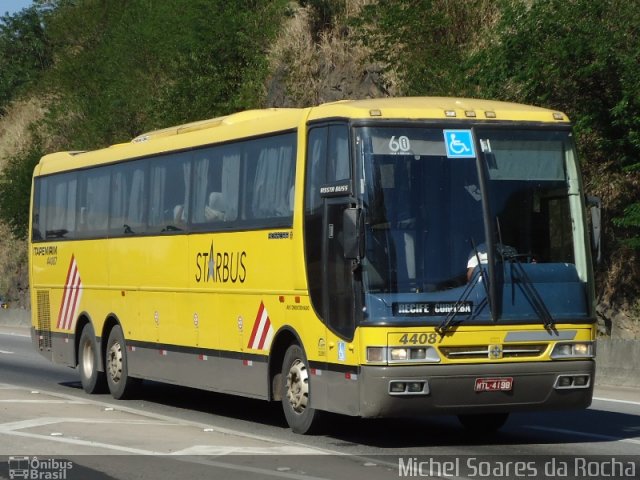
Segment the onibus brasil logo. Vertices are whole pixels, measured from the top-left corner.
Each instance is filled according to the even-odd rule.
[[[8,460],[9,476],[10,480],[17,479],[44,480],[67,480],[67,471],[73,469],[73,463],[67,460],[45,459],[38,459],[37,457],[19,456],[10,456]]]

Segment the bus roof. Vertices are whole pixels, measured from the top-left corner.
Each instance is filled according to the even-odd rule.
[[[566,115],[558,111],[520,104],[498,101],[448,97],[395,97],[358,100],[344,100],[307,108],[274,108],[245,111],[211,119],[199,121],[148,132],[138,136],[128,142],[89,152],[60,152],[47,155],[42,158],[35,173],[39,175],[116,161],[128,158],[133,158],[247,137],[260,135],[278,131],[293,130],[303,122],[332,118],[365,119],[398,119],[415,120],[419,119],[518,121],[553,123],[565,123],[569,121]]]
[[[543,108],[514,103],[466,98],[442,97],[399,97],[397,98],[380,98],[361,100],[350,100],[328,103],[312,108],[308,120],[314,120],[326,117],[369,118],[412,119],[464,119],[515,121],[546,122],[554,123],[563,122],[569,122],[567,116],[561,112]]]

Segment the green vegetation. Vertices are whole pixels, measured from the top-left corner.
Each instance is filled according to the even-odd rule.
[[[316,91],[326,85],[333,99],[342,92],[350,97],[372,95],[371,85],[354,94],[352,84],[341,90],[340,76],[354,77],[365,51],[369,56],[363,77],[375,75],[383,87],[397,95],[444,95],[502,99],[538,105],[565,111],[573,121],[589,193],[601,196],[605,205],[605,257],[598,274],[604,303],[623,295],[631,305],[640,294],[640,22],[640,11],[635,3],[622,0],[469,0],[457,2],[446,0],[240,0],[162,0],[35,0],[36,6],[0,19],[0,117],[11,102],[22,96],[36,96],[46,104],[48,113],[30,147],[4,159],[5,167],[0,177],[0,219],[19,237],[25,237],[29,172],[41,151],[90,149],[128,140],[144,131],[266,105],[266,88],[283,93],[282,104],[297,104],[286,94],[314,92],[315,98],[328,98]],[[277,38],[285,32],[298,32],[308,29],[299,39]],[[300,58],[309,59],[318,65],[300,65]],[[272,48],[279,41],[294,48]],[[295,28],[284,28],[295,20],[300,21]],[[331,76],[331,81],[321,82],[318,76]],[[294,51],[309,49],[297,58]]]
[[[31,179],[33,170],[43,154],[40,143],[34,143],[29,149],[10,158],[4,169],[0,174],[0,192],[2,200],[0,204],[0,216],[16,238],[21,239],[26,238],[28,227]]]
[[[568,113],[574,124],[588,192],[602,197],[605,207],[605,259],[599,270],[604,302],[616,296],[637,296],[640,292],[640,202],[640,37],[640,11],[635,4],[619,0],[592,1],[588,0],[470,0],[463,2],[440,0],[387,0],[366,6],[359,22],[377,58],[395,70],[400,83],[399,90],[406,95],[447,95],[502,99],[554,108]]]
[[[257,106],[267,71],[266,49],[282,18],[283,1],[253,0],[229,0],[224,2],[167,0],[161,2],[116,0],[105,2],[97,0],[86,0],[79,2],[65,2],[47,17],[47,32],[56,48],[57,61],[49,76],[50,90],[58,100],[50,118],[51,128],[64,124],[69,144],[82,149],[124,141],[146,130],[229,113]]]
[[[33,85],[44,71],[52,66],[52,50],[45,33],[39,12],[35,7],[31,7],[16,15],[12,16],[7,15],[0,17],[0,115],[4,114],[4,108],[11,99],[26,88]]]

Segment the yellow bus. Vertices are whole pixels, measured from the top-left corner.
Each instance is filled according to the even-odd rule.
[[[485,431],[501,428],[511,411],[588,408],[592,398],[595,363],[595,325],[593,279],[585,204],[570,122],[562,112],[510,103],[454,98],[387,98],[330,103],[305,109],[271,109],[248,111],[144,134],[129,142],[94,151],[56,153],[43,157],[34,170],[30,236],[30,273],[34,346],[54,362],[77,368],[85,392],[109,390],[116,399],[128,397],[144,379],[281,402],[287,422],[296,433],[314,431],[324,411],[363,417],[415,416],[440,413],[457,415],[466,428]]]

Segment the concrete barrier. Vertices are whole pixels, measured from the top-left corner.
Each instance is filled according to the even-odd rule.
[[[596,385],[604,385],[640,388],[640,341],[636,340],[613,339],[609,338],[603,338],[597,340],[596,375]]]
[[[640,388],[640,341],[618,339],[602,338],[597,340],[596,376],[595,383],[599,386],[618,386]],[[0,326],[23,327],[28,328],[31,324],[30,311],[23,309],[10,309],[0,309]]]
[[[5,326],[22,326],[29,327],[31,324],[30,310],[9,308],[7,309],[0,309],[0,325]]]

